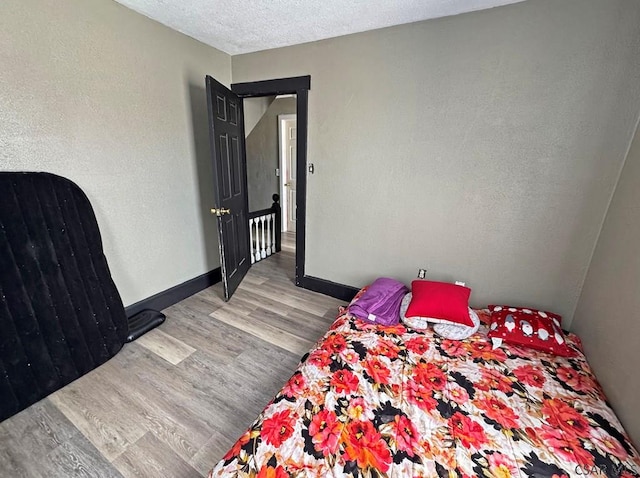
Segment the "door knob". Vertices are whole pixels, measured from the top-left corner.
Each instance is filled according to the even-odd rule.
[[[210,211],[211,213],[219,217],[226,214],[230,214],[230,209],[218,208],[212,208]]]

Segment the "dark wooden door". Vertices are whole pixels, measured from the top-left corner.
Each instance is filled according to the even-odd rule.
[[[227,88],[209,75],[206,79],[211,150],[213,165],[216,206],[211,210],[217,217],[220,257],[225,301],[229,299],[238,286],[250,267],[250,258],[248,230],[248,205],[246,179],[246,165],[243,109],[242,100]]]

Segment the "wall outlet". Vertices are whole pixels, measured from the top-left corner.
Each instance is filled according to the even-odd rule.
[[[276,168],[275,171],[275,176],[278,177],[280,176],[280,168]]]
[[[419,269],[418,274],[418,278],[423,279],[425,278],[427,270],[425,269]]]

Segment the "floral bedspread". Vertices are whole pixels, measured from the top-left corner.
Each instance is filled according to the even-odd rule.
[[[568,342],[576,353],[574,358],[564,358],[506,344],[493,351],[484,326],[471,338],[461,341],[442,339],[431,331],[417,332],[402,325],[385,327],[358,320],[343,311],[321,341],[305,356],[294,375],[212,471],[210,477],[262,477],[276,478],[313,476],[390,477],[571,477],[598,476],[621,477],[640,476],[640,459],[610,407],[592,373],[576,336],[569,333]],[[478,311],[485,325],[488,318],[486,311]]]

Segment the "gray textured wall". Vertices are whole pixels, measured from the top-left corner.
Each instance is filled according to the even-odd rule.
[[[247,138],[246,143],[249,211],[255,211],[271,207],[273,193],[280,193],[279,178],[275,176],[275,169],[279,167],[278,114],[296,114],[296,97],[276,99],[272,102]]]
[[[231,78],[231,57],[163,26],[109,0],[5,0],[0,3],[0,170],[46,171],[65,176],[77,183],[87,194],[95,210],[112,274],[126,306],[219,266],[216,225],[208,210],[213,203],[204,76],[209,73],[228,85]]]
[[[243,103],[244,122],[245,130],[245,136],[248,136],[265,113],[270,104],[275,100],[275,96],[268,96],[266,97],[244,98]]]
[[[626,161],[606,218],[590,268],[579,301],[572,327],[582,338],[586,354],[613,407],[636,444],[640,444],[640,415],[638,411],[638,399],[640,395],[640,374],[637,357],[640,332],[640,255],[637,248],[640,240],[640,133],[636,132],[635,138]]]
[[[233,82],[311,74],[308,160],[314,163],[316,174],[308,177],[306,273],[353,286],[363,285],[382,274],[410,281],[423,266],[433,279],[466,281],[473,289],[471,303],[505,302],[535,306],[559,312],[571,321],[593,249],[640,110],[640,2],[633,0],[532,0],[514,5],[307,44],[232,57]]]

